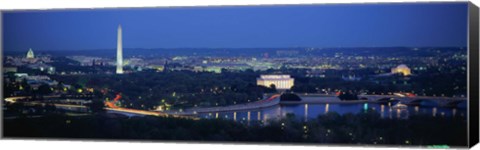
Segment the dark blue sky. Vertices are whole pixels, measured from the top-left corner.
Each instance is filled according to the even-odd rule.
[[[258,6],[202,7],[151,8],[117,9],[66,10],[5,12],[4,17],[4,50],[9,51],[25,51],[29,48],[40,50],[71,50],[94,49],[112,49],[116,47],[116,33],[118,24],[123,24],[124,48],[236,48],[269,47],[360,47],[403,46],[412,47],[435,46],[466,46],[467,34],[467,3],[439,3],[433,4],[424,3],[420,4],[360,4],[291,6]]]

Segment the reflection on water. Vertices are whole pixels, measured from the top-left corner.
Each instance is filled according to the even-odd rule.
[[[329,104],[326,104],[325,107],[325,114],[328,113],[329,109]]]
[[[257,112],[257,120],[261,120],[261,112],[259,112],[261,111]]]
[[[233,114],[233,120],[236,121],[236,119],[237,113],[235,111]]]
[[[248,124],[250,124],[251,116],[251,112],[248,112]]]
[[[308,121],[308,104],[305,104],[304,108],[305,106],[304,111],[304,120],[305,122]]]
[[[380,106],[381,107],[380,110],[381,108],[380,112],[380,116],[383,120],[384,117],[385,107],[382,103]]]
[[[370,109],[378,113],[382,119],[386,117],[393,119],[393,118],[400,119],[407,119],[413,115],[419,115],[423,114],[430,115],[433,117],[439,117],[456,116],[460,114],[461,117],[465,117],[466,109],[457,108],[435,107],[410,106],[403,108],[393,108],[391,103],[386,104],[366,103],[361,103],[359,104],[314,104],[282,105],[276,105],[271,107],[254,110],[239,111],[231,112],[215,112],[215,118],[220,118],[233,120],[250,124],[251,121],[260,121],[265,123],[270,119],[277,119],[284,117],[288,114],[292,114],[297,118],[305,121],[330,112],[335,112],[341,115],[349,113],[353,113],[353,114],[365,112],[365,110]],[[199,113],[198,116],[202,118],[213,118],[211,113]],[[258,117],[252,117],[256,113]]]
[[[392,108],[390,106],[391,106],[389,102],[389,108],[388,107],[389,111],[389,118],[392,119]]]

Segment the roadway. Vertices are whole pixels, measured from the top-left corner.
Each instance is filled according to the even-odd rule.
[[[129,116],[148,116],[169,117],[179,118],[190,119],[198,119],[198,118],[190,116],[184,116],[176,114],[168,114],[163,112],[151,111],[134,109],[124,108],[111,108],[105,107],[105,110],[109,113],[114,113],[121,114]],[[5,98],[5,101],[12,103],[16,103],[19,102],[31,104],[35,105],[38,104],[43,105],[46,103],[35,101],[30,101],[26,102],[20,100],[24,99],[29,98],[24,96],[20,96],[18,97],[11,97]],[[65,109],[69,109],[75,108],[86,109],[88,108],[84,105],[65,104],[53,103],[54,106],[58,108]],[[45,96],[45,98],[57,98],[60,96]]]
[[[279,104],[280,100],[279,98],[280,94],[276,94],[264,100],[243,104],[239,104],[226,106],[212,107],[206,107],[194,108],[186,109],[185,111],[181,112],[176,112],[177,114],[186,115],[194,115],[198,113],[218,112],[237,111],[248,110],[252,110],[270,107]]]

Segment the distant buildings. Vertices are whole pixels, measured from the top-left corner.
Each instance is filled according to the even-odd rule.
[[[283,90],[287,90],[292,88],[294,84],[294,79],[289,76],[291,75],[261,75],[260,78],[257,78],[257,85],[265,86],[266,87],[270,87],[272,84],[275,85],[276,89]]]
[[[45,84],[50,85],[48,86],[53,86],[58,85],[58,82],[54,80],[50,79],[50,77],[43,75],[39,75],[29,76],[28,74],[24,73],[15,73],[15,81],[17,82],[21,82],[24,80],[26,80],[27,84],[29,84],[33,88],[35,89],[39,87],[40,85]]]
[[[312,77],[325,78],[326,76],[325,70],[323,69],[310,69],[312,70],[307,70],[306,73],[306,75],[304,76],[308,77]]]
[[[116,70],[116,74],[123,74],[123,56],[122,39],[122,30],[121,25],[119,25],[117,31],[117,57]]]
[[[345,81],[357,81],[361,80],[361,77],[357,77],[356,75],[346,75],[348,76],[342,75],[342,79]]]
[[[148,67],[148,68],[153,69],[157,72],[163,72],[165,70],[165,66],[163,65],[151,65],[149,66]]]
[[[29,59],[34,59],[35,57],[34,58],[34,53],[32,49],[30,48],[26,55],[26,58]]]
[[[14,75],[16,79],[17,82],[21,82],[23,79],[24,78],[28,77],[28,74],[26,73],[15,73]]]
[[[53,68],[53,66],[41,63],[37,63],[39,64],[30,64],[26,67],[33,69],[39,70],[43,72],[45,72],[49,74],[55,74],[56,70],[54,66]]]
[[[397,74],[399,73],[405,76],[411,75],[411,71],[410,68],[403,64],[400,65],[396,67],[391,69],[391,73],[393,74]]]
[[[9,66],[4,66],[3,69],[3,73],[10,73],[8,72],[16,73],[17,71],[17,67]]]
[[[245,64],[206,64],[208,65],[203,65],[201,68],[202,71],[210,72],[221,73],[223,69],[231,71],[244,71],[252,68],[249,65]],[[197,67],[196,70],[201,69]]]
[[[80,66],[102,66],[111,65],[115,65],[116,63],[115,61],[111,61],[108,59],[103,58],[99,57],[85,56],[68,56],[66,57],[79,63],[80,63]]]

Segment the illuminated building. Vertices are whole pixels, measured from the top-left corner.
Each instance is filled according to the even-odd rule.
[[[122,30],[121,25],[118,26],[117,35],[117,55],[116,72],[118,74],[123,74],[123,57],[122,40]]]
[[[245,64],[210,64],[202,66],[203,71],[219,73],[221,73],[223,69],[233,71],[242,71],[252,68],[249,65]]]
[[[34,53],[32,49],[29,49],[29,50],[26,55],[26,58],[29,59],[33,59],[34,57]]]
[[[166,68],[162,65],[149,65],[151,66],[147,66],[147,68],[155,70],[157,72],[163,72],[165,69]]]
[[[260,78],[257,78],[257,85],[265,86],[266,87],[270,87],[272,84],[275,85],[276,89],[282,90],[286,90],[291,88],[294,84],[294,79],[289,76],[291,75],[261,75]]]
[[[15,73],[17,72],[17,67],[12,67],[14,66],[10,67],[4,66],[3,68],[3,72],[6,73],[12,72]]]
[[[404,75],[405,76],[411,75],[411,72],[410,67],[409,69],[406,65],[402,64],[396,67],[391,69],[391,73],[394,74],[400,73]]]
[[[357,77],[354,75],[350,75],[346,76],[342,75],[342,79],[345,81],[357,81],[361,80],[361,77]]]

